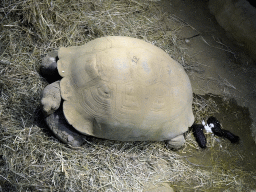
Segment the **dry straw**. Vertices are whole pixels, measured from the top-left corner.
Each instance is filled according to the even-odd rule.
[[[81,45],[98,37],[110,35],[118,35],[129,36],[143,39],[162,48],[174,58],[180,61],[187,71],[193,70],[200,71],[200,66],[187,64],[187,56],[178,48],[176,35],[177,31],[186,25],[175,17],[164,13],[158,5],[158,1],[133,0],[1,0],[0,6],[0,116],[0,191],[141,191],[150,185],[165,182],[179,190],[190,191],[198,190],[204,191],[210,189],[231,191],[250,188],[250,174],[237,168],[225,169],[226,164],[218,164],[208,167],[190,161],[186,153],[193,151],[201,152],[191,133],[187,135],[188,142],[183,150],[175,152],[167,148],[164,142],[123,142],[111,141],[94,138],[88,138],[86,144],[80,148],[72,149],[54,138],[45,125],[39,107],[40,93],[47,83],[39,74],[40,64],[43,56],[48,52],[61,46]],[[215,103],[199,97],[194,100],[194,111],[199,121],[216,109]],[[210,142],[209,147],[215,144]],[[216,157],[212,156],[212,162]]]

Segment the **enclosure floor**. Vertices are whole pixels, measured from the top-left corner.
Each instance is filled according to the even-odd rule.
[[[220,27],[214,17],[207,8],[207,2],[188,0],[181,1],[177,0],[165,0],[160,2],[169,14],[174,15],[185,22],[188,25],[177,32],[177,42],[189,57],[192,60],[189,62],[197,62],[198,64],[203,70],[198,73],[193,71],[189,73],[194,93],[203,95],[209,93],[215,94],[225,97],[234,98],[240,106],[248,107],[253,121],[251,129],[253,133],[254,140],[256,141],[256,65],[242,49],[232,38],[227,36],[226,32]]]

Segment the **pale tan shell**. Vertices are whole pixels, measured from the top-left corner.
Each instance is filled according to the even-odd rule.
[[[64,113],[67,120],[75,129],[84,134],[112,140],[132,141],[153,140],[151,141],[169,140],[187,131],[188,127],[192,125],[194,118],[192,111],[192,89],[189,79],[182,66],[171,58],[161,49],[141,40],[128,37],[117,37],[113,36],[96,39],[82,46],[64,48],[60,48],[58,52],[59,60],[57,64],[59,73],[63,77],[60,84],[62,98],[64,99],[63,108]]]

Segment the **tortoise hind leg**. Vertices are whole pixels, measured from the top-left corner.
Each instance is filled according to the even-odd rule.
[[[185,141],[184,135],[182,134],[183,135],[179,135],[172,139],[168,141],[169,147],[172,149],[177,150],[179,149],[184,145]]]

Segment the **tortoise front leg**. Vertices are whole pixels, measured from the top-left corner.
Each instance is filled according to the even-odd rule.
[[[60,81],[57,81],[53,83],[46,86],[42,93],[41,100],[41,104],[42,110],[45,116],[48,116],[55,112],[60,106],[61,102],[60,84]]]
[[[53,133],[57,138],[63,142],[72,146],[75,147],[81,146],[84,143],[85,139],[84,141],[85,136],[77,132],[66,120],[63,113],[62,102],[60,90],[60,81],[57,81],[53,83],[48,85],[43,91],[41,100],[42,110],[45,116],[45,120],[48,126]]]

